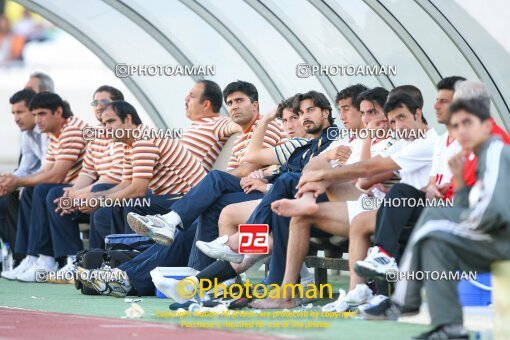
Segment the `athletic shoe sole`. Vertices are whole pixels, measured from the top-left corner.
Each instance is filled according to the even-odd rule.
[[[386,278],[386,271],[382,273],[376,270],[375,268],[364,262],[357,262],[354,267],[355,273],[362,277],[373,278]]]
[[[168,246],[172,244],[174,239],[170,236],[155,232],[148,227],[145,223],[150,223],[150,221],[142,216],[138,216],[130,214],[127,215],[127,222],[130,228],[138,234],[149,237],[159,244],[163,245]]]
[[[7,277],[3,276],[1,276],[1,278],[11,281],[16,281],[16,277],[12,278]]]
[[[374,315],[368,314],[365,312],[362,313],[364,321],[365,320],[379,321],[386,320],[394,320],[392,321],[398,320],[398,317],[389,317],[385,315]]]
[[[58,284],[73,284],[75,283],[74,279],[69,280],[61,279],[48,279],[47,283]]]

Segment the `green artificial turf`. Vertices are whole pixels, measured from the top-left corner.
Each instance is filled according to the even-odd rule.
[[[239,317],[235,318],[231,316],[201,317],[188,316],[179,318],[168,309],[171,300],[154,297],[143,297],[139,304],[145,311],[145,315],[142,320],[156,322],[179,324],[184,327],[220,326],[224,330],[231,330],[255,332],[318,339],[328,339],[341,337],[343,339],[371,339],[375,337],[386,339],[407,339],[411,336],[423,332],[428,326],[399,323],[391,321],[375,322],[349,318],[345,319],[341,316],[334,319],[329,319],[321,317],[317,318],[280,317],[274,318],[272,314],[265,315],[261,314],[255,317]],[[125,315],[125,309],[131,306],[124,299],[100,296],[88,296],[82,295],[71,285],[59,285],[47,283],[22,283],[0,279],[0,306],[16,307],[33,310],[119,318]],[[335,291],[340,287],[346,288],[346,278],[341,276],[334,276],[331,281]],[[318,306],[306,312],[320,313]],[[242,329],[242,325],[257,328]],[[245,308],[245,312],[253,311]]]

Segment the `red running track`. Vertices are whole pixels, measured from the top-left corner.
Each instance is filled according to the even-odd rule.
[[[243,332],[232,332],[216,330],[182,328],[177,325],[153,322],[146,322],[134,320],[125,320],[110,318],[69,314],[34,311],[20,309],[0,308],[0,339],[36,339],[40,340],[55,339],[121,339],[133,338],[142,339],[169,339],[232,340],[266,340],[273,337],[269,335],[260,335]]]

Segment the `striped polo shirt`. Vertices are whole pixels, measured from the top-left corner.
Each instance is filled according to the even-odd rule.
[[[246,148],[253,134],[253,132],[262,116],[258,115],[252,124],[235,140],[230,159],[228,163],[227,170],[228,171],[235,169],[240,166],[243,161]],[[264,139],[263,146],[265,148],[271,148],[281,143],[286,142],[284,130],[279,123],[272,121],[268,125]]]
[[[278,145],[274,149],[279,165],[285,165],[287,162],[290,156],[294,151],[295,149],[308,143],[311,139],[299,138],[293,138],[289,140]]]
[[[120,183],[122,180],[123,168],[124,148],[123,144],[114,142],[110,139],[98,138],[89,142],[86,151],[82,165],[82,169],[80,174],[91,178],[95,183],[101,176],[107,178],[115,183]]]
[[[48,145],[45,160],[46,164],[51,164],[60,160],[64,160],[74,162],[71,168],[67,173],[63,183],[66,184],[72,183],[77,177],[82,167],[82,163],[86,148],[87,142],[83,137],[82,129],[88,125],[85,122],[74,116],[70,116],[66,121],[58,135],[48,133]]]
[[[150,179],[149,187],[155,195],[172,194],[182,194],[187,192],[199,182],[207,174],[201,164],[185,146],[178,139],[166,138],[150,138],[135,140],[131,146],[124,144],[123,181],[130,181],[135,178]],[[148,135],[151,128],[142,123],[135,129],[143,131],[143,135]]]
[[[215,116],[202,118],[192,122],[191,128],[185,130],[183,134],[182,142],[200,162],[206,171],[210,171],[212,168],[214,163],[229,137],[233,134],[233,123],[230,118],[224,116],[216,115]]]

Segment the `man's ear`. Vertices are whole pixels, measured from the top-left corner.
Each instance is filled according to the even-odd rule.
[[[328,117],[330,113],[328,110],[323,109],[322,111],[323,117],[323,119],[328,120]]]
[[[133,119],[132,120],[132,116],[131,114],[127,114],[126,118],[124,122],[125,125],[132,125]]]
[[[55,111],[54,115],[57,117],[62,117],[63,111],[63,109],[60,105]]]
[[[212,104],[210,100],[204,100],[202,104],[204,105],[204,111],[212,110]]]
[[[482,127],[484,131],[490,135],[492,132],[493,127],[493,123],[492,123],[491,119],[487,119],[482,122]]]
[[[416,109],[415,120],[419,122],[421,122],[422,121],[423,113],[422,109],[418,108]]]

